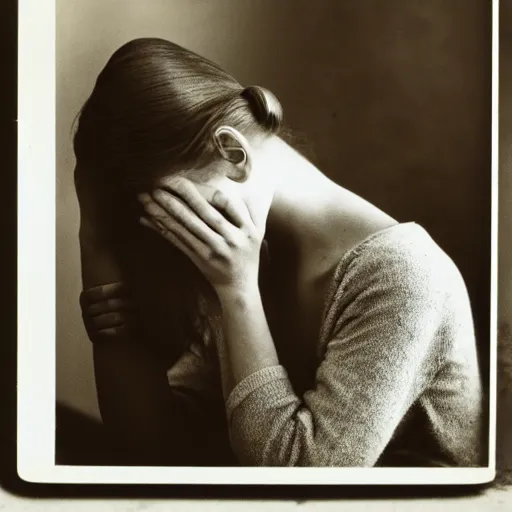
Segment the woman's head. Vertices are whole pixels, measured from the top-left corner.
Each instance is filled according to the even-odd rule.
[[[215,64],[173,43],[159,39],[137,39],[124,45],[113,54],[99,75],[91,95],[81,111],[74,141],[77,169],[88,183],[99,207],[96,211],[102,218],[101,228],[113,244],[123,268],[123,279],[128,279],[135,290],[141,289],[141,295],[148,298],[148,312],[160,311],[165,324],[170,330],[168,312],[173,310],[176,323],[171,330],[178,330],[180,322],[188,325],[188,314],[193,311],[198,292],[203,293],[205,282],[193,265],[167,242],[138,224],[141,207],[136,196],[182,173],[194,182],[238,189],[247,203],[257,203],[263,214],[268,213],[270,194],[267,185],[275,167],[281,163],[280,155],[262,148],[277,147],[288,133],[281,128],[282,112],[279,102],[268,90],[258,87],[245,88]],[[174,296],[172,307],[159,297],[158,288]],[[175,273],[174,264],[180,265],[182,270]],[[148,322],[156,333],[155,322]]]
[[[279,102],[268,90],[258,87],[244,88],[232,77],[210,61],[173,43],[160,39],[138,39],[125,44],[113,54],[100,74],[91,95],[81,111],[74,142],[77,165],[87,168],[87,173],[100,186],[120,194],[136,192],[151,187],[162,178],[182,170],[212,169],[212,162],[218,160],[241,166],[245,155],[236,137],[237,133],[252,141],[278,133],[281,125],[282,111]],[[225,130],[217,131],[223,126],[234,129],[232,133]]]
[[[232,77],[209,60],[168,41],[150,38],[133,40],[124,45],[113,54],[99,75],[91,95],[81,110],[74,139],[74,149],[80,174],[88,181],[102,221],[99,227],[116,248],[126,276],[140,287],[149,286],[155,296],[154,283],[170,288],[161,272],[162,267],[170,268],[172,287],[180,290],[174,307],[176,319],[196,299],[196,290],[203,286],[204,282],[189,262],[164,241],[139,226],[140,205],[137,198],[139,192],[148,190],[183,172],[193,181],[213,183],[219,185],[232,183],[246,191],[250,188],[254,198],[258,195],[254,183],[262,180],[247,179],[248,161],[254,161],[254,157],[246,151],[250,140],[250,149],[279,132],[282,118],[281,105],[269,91],[258,87],[245,88]],[[145,250],[125,250],[127,245],[142,244]],[[138,279],[138,269],[145,266],[144,279]],[[176,273],[172,267],[177,263],[183,270]],[[154,272],[155,280],[146,278],[148,273]]]

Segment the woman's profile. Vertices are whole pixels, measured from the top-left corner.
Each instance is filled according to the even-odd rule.
[[[482,466],[481,439],[483,397],[470,302],[463,279],[456,266],[420,224],[398,221],[331,180],[293,147],[293,137],[284,126],[280,101],[265,87],[242,85],[210,61],[167,40],[146,38],[127,42],[109,58],[80,114],[74,141],[76,160],[75,180],[81,211],[80,235],[83,289],[81,300],[84,321],[94,348],[95,377],[102,419],[123,464],[170,465],[329,466]]]

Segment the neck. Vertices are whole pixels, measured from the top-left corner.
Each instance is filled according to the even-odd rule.
[[[327,263],[334,250],[343,245],[345,239],[349,245],[351,240],[356,240],[393,220],[362,198],[338,185],[323,174],[320,170],[281,140],[276,139],[272,157],[274,162],[279,162],[279,167],[272,171],[277,178],[274,196],[267,223],[267,239],[270,246],[275,248],[280,257],[297,259],[301,262],[313,261],[317,264]]]
[[[275,149],[280,155],[273,160],[279,162],[279,168],[275,169],[276,187],[274,196],[267,223],[267,237],[271,245],[279,248],[281,252],[296,254],[300,256],[310,254],[325,245],[326,239],[326,220],[339,210],[343,202],[343,189],[330,180],[317,168],[285,143],[279,140]]]

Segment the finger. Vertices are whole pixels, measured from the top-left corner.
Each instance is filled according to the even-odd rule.
[[[160,223],[155,219],[148,218],[143,216],[144,217],[140,217],[139,222],[144,226],[148,228],[165,238],[165,237],[167,233],[167,228],[161,223]]]
[[[218,190],[212,195],[211,203],[214,207],[226,213],[229,218],[234,225],[240,228],[253,225],[253,222],[246,205],[243,201],[227,197],[222,191]]]
[[[121,311],[125,311],[134,308],[130,301],[123,299],[117,298],[113,298],[103,301],[94,303],[86,306],[85,309],[88,315],[93,316],[111,312]]]
[[[193,212],[209,226],[223,237],[228,239],[232,234],[232,227],[225,217],[215,208],[209,203],[205,196],[201,194],[196,186],[190,181],[181,177],[173,180],[167,183],[166,187],[183,199]]]
[[[129,330],[127,326],[125,325],[119,325],[121,326],[112,327],[103,329],[99,331],[98,332],[99,335],[109,337],[114,337],[123,336],[127,334],[128,334]]]
[[[161,206],[149,198],[143,205],[150,218],[162,235],[176,245],[175,241],[179,240],[181,248],[186,247],[191,253],[199,255],[203,258],[207,257],[213,248],[219,245],[222,241],[221,237],[210,230],[211,235],[216,235],[216,238],[209,237],[210,245],[206,244],[185,226],[164,210]]]
[[[108,283],[86,289],[81,292],[80,301],[82,305],[86,305],[107,300],[111,298],[124,298],[128,292],[128,286],[123,282],[115,282],[113,283]]]
[[[126,324],[126,315],[120,312],[110,312],[91,317],[86,317],[85,320],[89,329],[93,329],[97,331],[121,326]]]
[[[174,245],[188,256],[191,257],[194,255],[190,248],[181,242],[177,237],[173,236],[172,232],[169,232],[168,228],[161,222],[158,219],[152,218],[141,217],[139,220],[142,225],[152,230]]]
[[[154,231],[171,243],[178,249],[181,251],[195,263],[199,263],[197,259],[198,255],[195,250],[191,248],[186,244],[181,241],[178,237],[168,230],[166,226],[160,223],[156,220],[152,218],[150,219],[143,217],[140,218],[140,223],[145,226]]]
[[[170,232],[165,225],[156,220],[152,218],[141,217],[139,220],[142,225],[150,229],[159,235],[167,241],[172,243],[175,247],[181,251],[187,256],[192,259],[195,259],[195,254],[189,247],[184,244],[175,236]]]
[[[153,197],[156,203],[162,208],[175,220],[184,227],[198,239],[202,241],[211,247],[220,246],[224,237],[214,230],[194,211],[186,204],[172,194],[161,189],[158,189],[153,192]],[[229,223],[223,219],[217,211],[216,213],[222,219],[218,219],[224,223],[226,236],[230,237],[234,235],[229,232]],[[206,203],[207,207],[214,210],[210,205]]]
[[[119,325],[121,326],[112,327],[99,330],[86,330],[90,340],[94,343],[98,342],[102,342],[120,338],[126,337],[130,334],[130,329],[125,325]]]

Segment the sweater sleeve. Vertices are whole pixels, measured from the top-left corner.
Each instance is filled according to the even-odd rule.
[[[232,446],[241,462],[250,465],[277,466],[329,466],[370,467],[375,465],[405,413],[437,368],[441,353],[434,340],[442,324],[443,306],[446,294],[446,263],[415,249],[391,246],[385,247],[367,247],[353,258],[337,284],[334,300],[326,315],[333,326],[323,359],[317,370],[315,386],[301,397],[295,394],[284,367],[278,366],[265,368],[247,377],[237,385],[228,398],[226,405]]]

